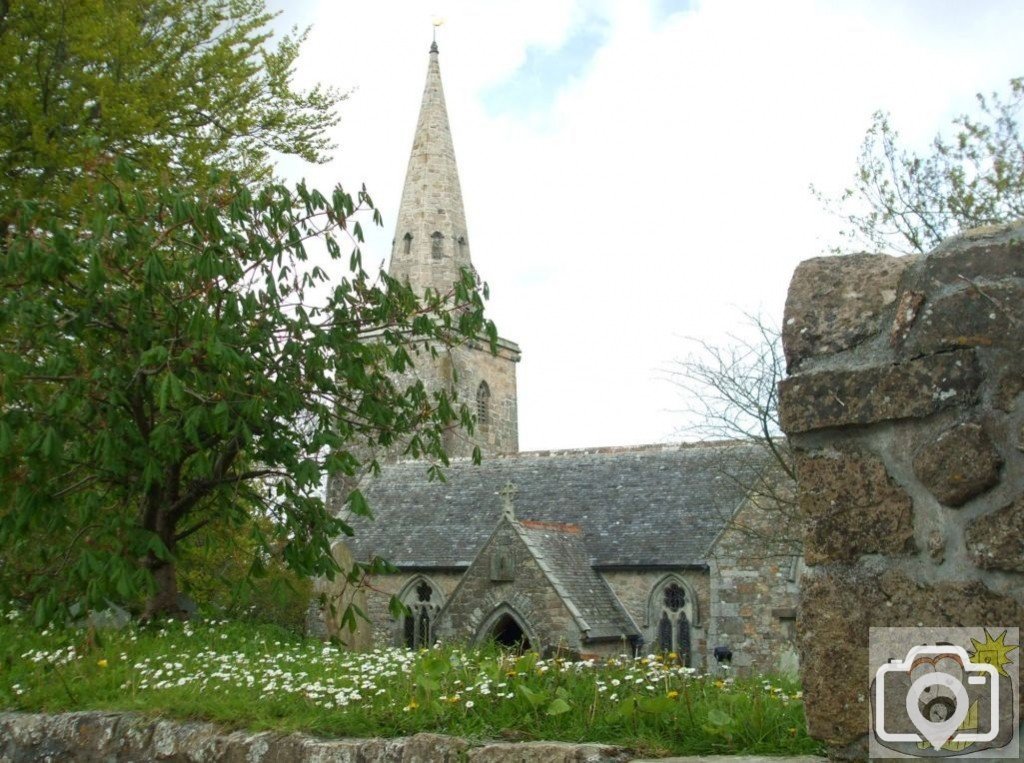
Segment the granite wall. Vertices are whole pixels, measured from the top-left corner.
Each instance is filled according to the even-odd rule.
[[[7,763],[28,763],[38,761],[174,761],[197,763],[375,763],[611,763],[633,759],[624,749],[598,744],[481,742],[425,732],[410,737],[324,740],[301,734],[240,731],[229,732],[209,723],[172,721],[124,713],[82,712],[55,715],[0,712],[0,761]]]
[[[831,744],[836,754],[861,757],[868,727],[868,631],[870,626],[1024,626],[1024,226],[979,229],[949,240],[927,255],[901,258],[869,254],[807,260],[794,273],[786,305],[783,338],[789,377],[779,385],[781,423],[796,451],[799,505],[806,519],[805,558],[809,568],[803,580],[797,630],[810,734]]]

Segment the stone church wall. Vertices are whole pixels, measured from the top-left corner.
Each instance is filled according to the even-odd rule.
[[[947,241],[925,257],[852,256],[809,260],[797,267],[787,298],[783,340],[790,376],[779,386],[782,424],[796,449],[800,504],[808,523],[805,538],[807,564],[797,627],[809,732],[833,745],[837,755],[863,756],[868,723],[869,626],[1024,626],[1024,282],[1024,226],[981,229]]]
[[[788,524],[780,520],[778,508],[763,508],[748,501],[726,527],[713,549],[710,562],[711,603],[708,635],[710,650],[718,646],[728,647],[732,653],[731,668],[739,674],[796,674],[798,662],[796,648],[796,620],[799,580],[803,564],[791,543],[779,535],[778,529]],[[716,665],[712,657],[709,664]]]
[[[692,667],[702,668],[707,665],[708,651],[707,627],[710,609],[710,598],[708,574],[701,570],[655,571],[629,571],[602,571],[602,576],[641,632],[645,643],[640,651],[653,651],[657,642],[657,614],[651,614],[652,607],[660,611],[660,603],[651,601],[652,595],[668,577],[680,581],[689,596],[696,596],[696,607],[691,622]]]

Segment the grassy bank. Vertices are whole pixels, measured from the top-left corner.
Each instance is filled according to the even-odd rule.
[[[419,652],[392,649],[357,655],[268,626],[224,621],[178,623],[100,633],[79,630],[33,631],[18,612],[10,612],[0,624],[0,708],[52,712],[86,709],[124,710],[216,722],[230,727],[298,731],[325,736],[397,736],[428,730],[473,738],[536,739],[601,742],[625,746],[650,754],[703,754],[714,753],[797,754],[819,752],[819,746],[805,734],[800,693],[792,683],[765,679],[734,680],[699,675],[668,660],[654,659],[571,662],[529,654],[519,657],[488,650],[468,652],[453,647]]]

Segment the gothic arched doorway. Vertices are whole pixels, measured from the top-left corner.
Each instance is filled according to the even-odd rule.
[[[505,613],[496,620],[490,631],[490,637],[497,644],[503,647],[526,651],[532,648],[529,639],[519,622],[509,613]]]
[[[493,643],[500,647],[524,652],[535,648],[535,639],[528,625],[516,612],[506,605],[502,605],[497,608],[482,624],[474,641],[478,644]]]

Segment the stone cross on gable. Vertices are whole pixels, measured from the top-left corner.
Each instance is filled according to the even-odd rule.
[[[519,489],[509,480],[504,487],[499,492],[503,500],[503,517],[511,521],[515,521],[513,501]]]

